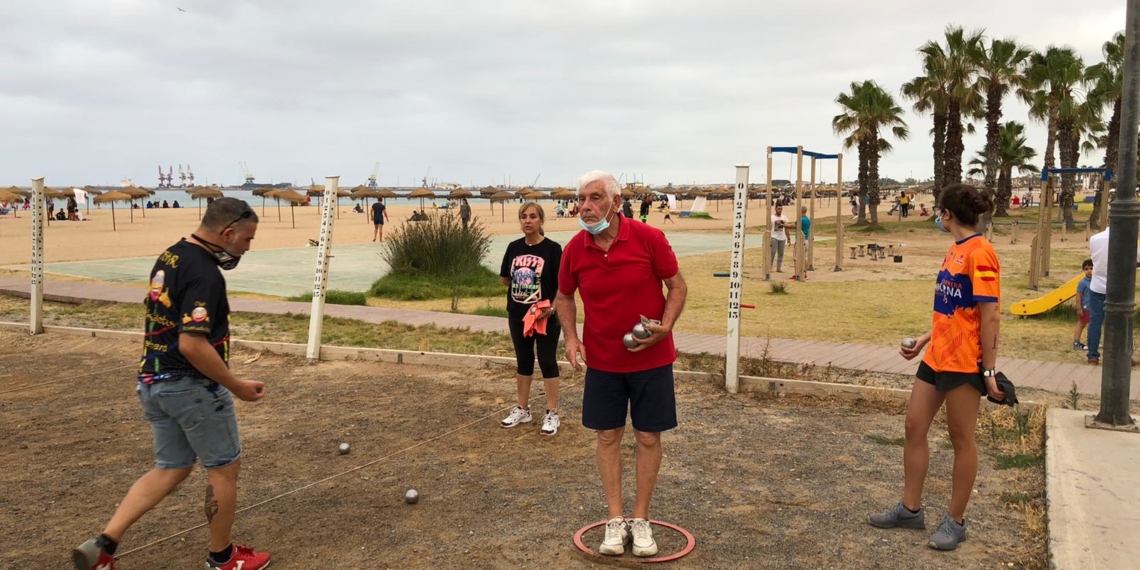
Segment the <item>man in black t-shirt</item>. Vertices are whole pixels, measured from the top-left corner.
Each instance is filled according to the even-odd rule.
[[[268,565],[271,555],[233,544],[231,533],[235,512],[241,449],[233,397],[250,402],[258,401],[266,394],[263,382],[238,379],[229,369],[229,310],[225,280],[220,271],[234,268],[248,250],[257,230],[258,217],[245,201],[221,197],[209,204],[200,226],[192,235],[168,248],[159,256],[150,275],[150,285],[144,301],[146,309],[144,351],[138,375],[138,395],[154,438],[155,467],[132,486],[102,533],[73,550],[73,562],[78,570],[114,570],[114,554],[126,530],[180,484],[199,461],[208,473],[205,508],[209,529],[207,567],[225,570],[258,570]]]
[[[383,242],[383,226],[388,217],[386,210],[386,206],[382,202],[378,201],[371,206],[372,214],[372,218],[374,225],[374,242],[378,241]]]

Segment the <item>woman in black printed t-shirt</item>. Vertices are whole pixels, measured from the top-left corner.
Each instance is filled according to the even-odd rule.
[[[526,202],[519,208],[519,219],[523,237],[510,243],[504,256],[500,273],[504,284],[508,285],[507,304],[508,318],[517,361],[516,376],[518,403],[501,423],[501,427],[508,428],[532,421],[529,403],[536,353],[545,384],[546,410],[540,435],[549,436],[556,434],[560,423],[557,408],[559,384],[559,373],[556,354],[561,329],[552,304],[557,288],[557,281],[562,251],[560,244],[544,237],[542,226],[545,220],[543,208],[534,202]],[[530,328],[535,328],[532,336],[525,336]],[[541,330],[544,324],[545,334]]]

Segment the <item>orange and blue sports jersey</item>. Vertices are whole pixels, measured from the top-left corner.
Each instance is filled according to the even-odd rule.
[[[1000,268],[994,248],[982,235],[976,234],[953,245],[948,252],[938,275],[934,301],[932,337],[923,361],[937,372],[977,372],[982,353],[980,341],[981,328],[979,303],[988,302],[998,303],[1000,298]]]

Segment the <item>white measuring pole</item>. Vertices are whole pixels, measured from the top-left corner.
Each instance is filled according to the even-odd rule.
[[[44,257],[43,252],[44,246],[43,239],[45,216],[44,177],[32,178],[32,237],[30,301],[31,299],[30,316],[30,333],[34,335],[43,333],[43,289]]]
[[[310,324],[308,336],[307,357],[310,361],[319,360],[320,354],[325,298],[327,287],[333,225],[335,218],[334,214],[337,207],[339,176],[331,176],[326,178],[326,183],[322,203],[323,208],[321,229],[313,288]]]
[[[748,193],[749,164],[736,164],[736,183],[734,195],[733,232],[733,246],[729,276],[726,364],[726,388],[729,393],[737,394],[739,387],[740,330],[740,321],[746,228],[746,220]]]

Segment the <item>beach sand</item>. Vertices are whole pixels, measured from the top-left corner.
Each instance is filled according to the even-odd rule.
[[[54,221],[45,230],[44,245],[45,261],[52,262],[155,256],[182,237],[189,236],[199,224],[198,208],[154,209],[138,210],[130,211],[117,203],[114,215],[117,230],[112,230],[112,211],[106,204],[100,209],[91,207],[88,221],[78,222]],[[250,203],[261,218],[252,250],[305,247],[310,239],[320,239],[321,207],[294,207],[295,229],[291,221],[290,208],[283,203],[279,211],[272,200],[267,201],[264,210],[258,198]],[[31,254],[31,212],[20,211],[16,219],[10,215],[0,218],[0,266],[29,264]],[[720,204],[708,203],[712,219],[692,219],[672,216],[674,223],[664,223],[664,214],[654,208],[648,222],[667,231],[731,232],[732,201],[724,200]],[[373,226],[363,213],[352,213],[352,206],[341,205],[340,218],[334,221],[333,245],[372,242]],[[495,204],[493,214],[489,204],[472,204],[473,216],[486,226],[491,235],[522,235],[516,218],[520,202],[507,202],[504,214],[499,204]],[[388,205],[389,223],[385,225],[385,235],[399,229],[419,206],[418,200],[390,199]],[[549,232],[578,230],[577,218],[555,218],[553,200],[540,201],[547,215],[545,229]],[[747,224],[751,227],[766,224],[763,201],[751,200],[748,204]],[[834,217],[835,200],[821,199],[816,218]],[[445,210],[434,211],[428,202],[425,209],[430,213],[444,214]]]

